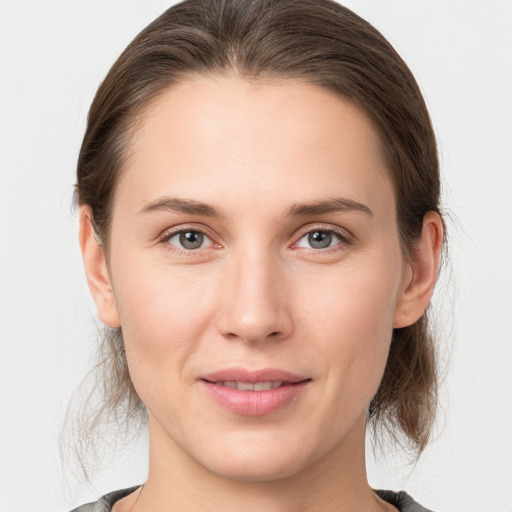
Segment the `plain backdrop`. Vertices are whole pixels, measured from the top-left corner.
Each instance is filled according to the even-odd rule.
[[[66,511],[107,491],[144,482],[147,462],[144,438],[94,476],[92,484],[70,484],[69,471],[61,468],[58,453],[58,435],[69,397],[90,366],[95,342],[93,320],[95,315],[83,275],[77,241],[77,219],[71,208],[75,164],[89,105],[98,85],[116,57],[137,32],[172,3],[164,0],[0,0],[0,512]],[[411,67],[425,95],[438,137],[444,184],[444,202],[450,214],[448,221],[451,265],[445,267],[436,299],[436,309],[441,312],[443,336],[440,345],[446,375],[442,389],[442,406],[434,439],[416,466],[407,466],[400,456],[388,456],[377,464],[369,453],[369,478],[373,487],[405,489],[426,507],[445,512],[512,511],[512,132],[512,0],[353,0],[344,3],[379,28]]]

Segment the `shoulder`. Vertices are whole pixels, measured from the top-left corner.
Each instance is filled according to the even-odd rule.
[[[130,488],[114,491],[103,496],[97,501],[86,504],[72,510],[71,512],[110,512],[114,504],[119,500],[136,490],[138,486],[135,486]]]
[[[400,512],[434,512],[429,509],[425,508],[412,499],[413,498],[403,491],[397,492],[393,491],[381,490],[375,490],[376,494],[385,501],[397,507]]]

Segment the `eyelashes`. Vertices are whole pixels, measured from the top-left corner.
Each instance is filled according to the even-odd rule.
[[[315,225],[313,226],[306,226],[299,230],[294,236],[295,241],[288,245],[290,249],[309,254],[323,254],[339,251],[354,243],[354,238],[352,234],[344,229],[330,225]],[[222,245],[214,241],[214,235],[203,227],[194,226],[174,228],[164,233],[159,240],[160,243],[167,245],[167,249],[181,255],[194,256],[209,250],[221,249]]]

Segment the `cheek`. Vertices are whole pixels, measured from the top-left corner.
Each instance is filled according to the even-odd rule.
[[[301,319],[304,328],[308,333],[308,338],[317,340],[317,347],[322,353],[322,359],[327,366],[324,370],[331,380],[331,385],[337,389],[340,396],[348,396],[346,387],[353,388],[355,395],[366,394],[371,399],[379,384],[383,374],[391,340],[394,311],[400,280],[400,273],[398,268],[388,268],[383,273],[378,265],[372,273],[372,266],[364,266],[362,271],[356,268],[344,269],[337,275],[330,274],[323,279],[316,276],[315,284],[324,290],[311,295],[304,286],[301,302],[309,305],[296,317]]]
[[[212,320],[212,294],[208,285],[201,276],[190,267],[178,271],[170,267],[163,268],[157,265],[150,267],[142,266],[126,261],[124,268],[120,268],[114,282],[130,374],[138,392],[143,395],[170,384],[182,376],[186,363],[192,353],[196,351],[202,334]]]

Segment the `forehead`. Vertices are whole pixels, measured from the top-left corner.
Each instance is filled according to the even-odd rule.
[[[158,190],[175,195],[200,195],[200,201],[215,202],[228,188],[240,198],[266,197],[271,204],[284,192],[291,199],[306,200],[310,197],[328,195],[333,187],[342,188],[338,192],[349,198],[367,202],[377,200],[380,192],[391,187],[379,136],[370,119],[349,101],[325,89],[294,79],[281,80],[272,82],[249,81],[236,77],[205,78],[194,76],[169,89],[155,99],[142,115],[134,135],[131,153],[121,177],[118,192],[123,193],[128,189],[137,194],[131,199],[140,203],[153,199]]]

